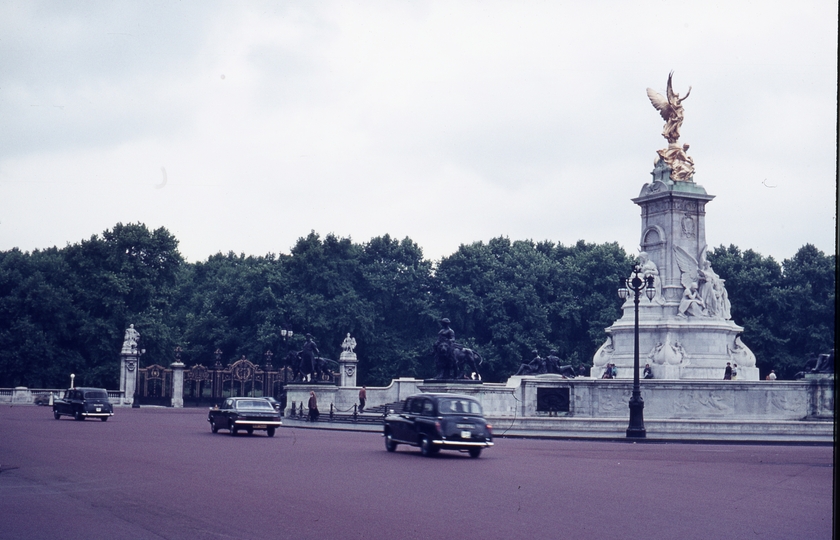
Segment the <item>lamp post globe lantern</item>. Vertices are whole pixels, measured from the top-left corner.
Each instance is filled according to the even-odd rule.
[[[640,297],[643,290],[649,301],[653,299],[656,293],[652,276],[644,277],[640,266],[636,265],[633,269],[633,275],[629,278],[621,278],[618,294],[622,299],[626,299],[632,293],[634,304],[634,344],[633,389],[629,404],[630,415],[629,420],[629,425],[626,431],[626,438],[646,438],[646,432],[643,415],[644,403],[640,390],[639,373],[640,366],[639,355],[639,307]]]
[[[286,347],[287,339],[291,339],[295,333],[292,330],[284,328],[280,328],[280,334],[283,340],[285,349],[288,353],[288,348]],[[284,392],[285,390],[285,385],[287,382],[287,362],[288,354],[285,355],[283,361],[283,374]]]

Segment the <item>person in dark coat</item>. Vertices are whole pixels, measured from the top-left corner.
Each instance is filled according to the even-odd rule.
[[[723,379],[726,380],[731,380],[732,378],[732,368],[729,362],[726,363],[725,371]]]
[[[654,379],[652,369],[649,364],[646,364],[644,369],[643,376],[644,379]]]
[[[359,413],[363,413],[364,411],[365,406],[366,402],[366,387],[364,386],[360,389],[359,394]]]
[[[311,422],[317,421],[319,416],[319,412],[317,406],[317,400],[314,391],[310,391],[310,396],[308,404],[309,412],[309,418]]]

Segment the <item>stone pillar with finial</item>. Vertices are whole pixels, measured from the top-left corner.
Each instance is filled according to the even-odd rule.
[[[354,350],[356,344],[356,340],[348,332],[346,337],[342,343],[342,351],[340,355],[339,361],[340,377],[339,386],[345,386],[356,387],[356,379],[358,359]]]
[[[173,383],[171,406],[174,408],[183,408],[184,404],[183,398],[184,382],[184,369],[185,365],[181,362],[181,356],[182,350],[180,346],[175,348],[175,361],[170,366],[173,373]]]

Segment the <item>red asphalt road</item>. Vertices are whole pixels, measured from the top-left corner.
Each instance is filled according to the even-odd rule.
[[[461,453],[443,452],[435,458],[422,458],[417,449],[402,447],[394,454],[386,453],[380,434],[284,428],[273,438],[210,432],[204,409],[118,409],[110,421],[53,419],[49,407],[0,406],[0,539],[259,539],[263,538],[326,539],[478,538],[665,539],[828,539],[832,538],[833,448],[828,446],[635,443],[517,439],[500,439],[476,461]]]

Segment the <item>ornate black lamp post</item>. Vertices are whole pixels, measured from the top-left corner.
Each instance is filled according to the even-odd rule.
[[[134,395],[132,404],[132,408],[140,408],[139,399],[139,380],[140,358],[147,351],[144,349],[140,349],[138,352],[135,369],[135,382]]]
[[[643,416],[644,402],[641,396],[639,380],[639,308],[640,294],[644,290],[648,299],[652,300],[656,293],[652,275],[644,279],[640,266],[636,265],[633,270],[633,275],[630,279],[621,278],[618,293],[621,298],[625,299],[633,292],[635,318],[634,325],[634,379],[632,395],[629,402],[630,416],[629,425],[626,431],[626,438],[646,438],[646,433]]]

